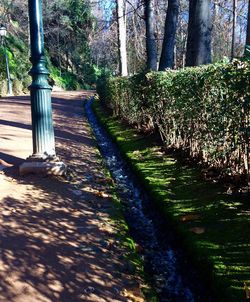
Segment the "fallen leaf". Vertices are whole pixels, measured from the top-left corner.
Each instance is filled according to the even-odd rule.
[[[106,193],[101,191],[96,192],[94,193],[99,197],[106,198],[110,197],[109,194]]]
[[[184,222],[192,221],[195,220],[200,219],[201,216],[197,214],[187,214],[189,215],[184,215],[180,217],[180,220]]]
[[[113,179],[111,178],[96,178],[95,181],[97,183],[113,183]]]
[[[190,228],[189,230],[194,233],[197,234],[203,234],[205,232],[205,228],[201,227],[192,227],[194,228]]]
[[[244,282],[244,288],[246,295],[246,299],[250,299],[250,288],[248,287],[246,282]]]
[[[136,302],[145,302],[145,300],[143,296],[143,294],[140,288],[136,287],[135,288],[127,289],[129,290],[125,289],[124,289],[122,293],[126,298],[131,299],[131,301]]]

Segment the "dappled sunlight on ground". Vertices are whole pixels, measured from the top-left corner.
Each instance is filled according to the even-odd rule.
[[[60,189],[60,193],[54,192],[48,193],[40,188],[23,184],[24,192],[19,196],[18,200],[14,198],[16,191],[10,194],[2,200],[1,231],[2,242],[1,247],[1,280],[0,285],[3,293],[2,301],[6,301],[8,292],[8,301],[18,301],[25,297],[31,296],[35,301],[88,301],[88,290],[103,297],[108,296],[113,300],[122,289],[116,276],[116,281],[113,280],[114,265],[116,261],[115,256],[110,255],[110,251],[106,249],[107,245],[99,238],[107,238],[107,232],[104,228],[105,224],[97,211],[93,210],[93,206],[88,200],[94,201],[92,196],[87,195],[78,200],[71,197],[72,192],[56,180],[46,179],[42,182],[47,187],[55,186],[56,190]],[[111,228],[108,238],[112,238],[113,229]],[[28,181],[35,181],[29,178]],[[94,288],[89,289],[89,285]]]
[[[55,98],[53,103],[55,122],[55,129],[57,152],[61,159],[72,168],[71,180],[60,179],[49,177],[39,177],[32,175],[20,177],[15,168],[7,169],[5,175],[0,174],[0,195],[1,211],[0,218],[1,246],[0,269],[0,301],[7,302],[39,302],[116,301],[127,301],[123,291],[139,286],[137,280],[130,276],[126,268],[126,261],[123,256],[125,252],[117,241],[115,224],[110,218],[114,210],[114,206],[109,196],[109,186],[101,167],[101,160],[96,153],[95,144],[83,116],[83,107],[78,94],[71,93],[65,97],[61,94]],[[13,156],[18,158],[16,152]],[[15,103],[20,99],[15,98]],[[24,104],[26,99],[21,99]],[[13,117],[13,122],[18,122]],[[58,98],[63,96],[64,100]]]

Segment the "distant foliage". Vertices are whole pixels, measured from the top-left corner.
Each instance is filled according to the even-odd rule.
[[[222,168],[226,174],[242,174],[249,175],[249,149],[250,124],[249,120],[250,100],[250,62],[235,60],[231,63],[221,63],[199,67],[185,69],[178,71],[172,71],[148,73],[125,78],[109,78],[99,83],[98,91],[101,91],[101,99],[105,101],[108,107],[112,109],[115,116],[120,116],[130,124],[135,125],[141,129],[159,131],[164,144],[168,147],[186,150],[193,157],[199,158],[204,162],[213,167]]]
[[[85,0],[67,0],[49,1],[42,1],[43,7],[43,13],[44,35],[47,63],[50,74],[50,83],[66,89],[94,88],[98,72],[92,62],[90,56],[90,52],[89,41],[94,28],[95,19],[91,12],[91,7],[89,1]],[[28,12],[28,1],[22,0],[18,1],[6,0],[0,0],[0,24],[4,24],[7,28],[7,35],[5,43],[9,60],[10,74],[13,85],[13,93],[16,94],[24,92],[28,92],[28,87],[32,81],[28,74],[31,67],[29,59],[30,54],[29,39]],[[6,66],[3,51],[3,47],[0,46],[0,95],[6,95],[5,85],[6,81]]]
[[[30,67],[29,57],[27,55],[28,51],[28,47],[17,38],[17,37],[9,35],[6,39],[6,51],[8,58],[10,75],[12,82],[13,89],[13,93],[17,94],[27,92],[30,81],[31,83],[30,77],[28,74]],[[6,95],[7,91],[7,82],[6,63],[5,59],[4,48],[0,45],[0,96]]]

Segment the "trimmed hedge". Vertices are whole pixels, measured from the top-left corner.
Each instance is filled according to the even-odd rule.
[[[136,174],[150,196],[155,206],[165,218],[168,225],[167,229],[173,232],[175,242],[179,242],[186,255],[188,262],[198,269],[199,275],[213,301],[227,302],[244,301],[245,295],[243,288],[243,282],[250,284],[249,275],[250,239],[245,230],[249,228],[249,216],[247,210],[249,206],[249,196],[244,194],[225,194],[224,186],[202,180],[199,170],[183,164],[170,154],[164,155],[161,146],[154,140],[154,136],[142,135],[136,130],[126,126],[118,119],[110,116],[109,112],[102,107],[96,99],[93,106],[99,120],[116,142],[121,152],[125,157],[129,165]],[[205,299],[206,292],[202,292],[201,301]],[[199,227],[202,233],[196,233],[195,229],[199,232]]]
[[[186,150],[190,156],[201,159],[203,163],[207,163],[209,166],[221,169],[227,174],[236,175],[243,174],[249,176],[249,146],[250,124],[249,120],[250,98],[250,63],[236,59],[231,63],[220,63],[192,68],[187,68],[178,71],[154,72],[123,78],[103,78],[99,80],[97,87],[100,97],[112,111],[114,115],[120,117],[129,123],[141,129],[159,132],[164,143],[168,147]]]

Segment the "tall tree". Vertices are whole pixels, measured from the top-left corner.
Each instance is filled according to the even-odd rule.
[[[179,0],[168,0],[168,5],[165,23],[164,36],[163,44],[162,47],[162,51],[160,60],[159,69],[161,71],[165,70],[167,68],[173,68],[174,62],[174,51],[176,32],[179,10]]]
[[[233,0],[233,22],[232,33],[232,37],[231,54],[231,59],[232,61],[235,56],[235,47],[236,33],[237,17],[237,0]]]
[[[126,39],[126,13],[125,15],[126,7],[126,2],[123,0],[116,0],[117,10],[117,14],[118,34],[118,39],[119,59],[119,71],[121,76],[126,76],[128,75],[127,62],[127,58]]]
[[[250,0],[249,1],[248,6],[248,10],[247,25],[247,29],[246,42],[246,46],[247,44],[250,48]]]
[[[189,11],[188,34],[187,47],[186,62],[186,66],[197,66],[203,64],[207,64],[211,62],[211,32],[212,28],[211,19],[211,14],[210,10],[211,6],[211,0],[189,0]]]
[[[146,42],[147,62],[147,69],[150,70],[156,71],[157,69],[157,48],[155,36],[155,20],[154,15],[153,0],[145,0],[145,12],[146,32]]]

